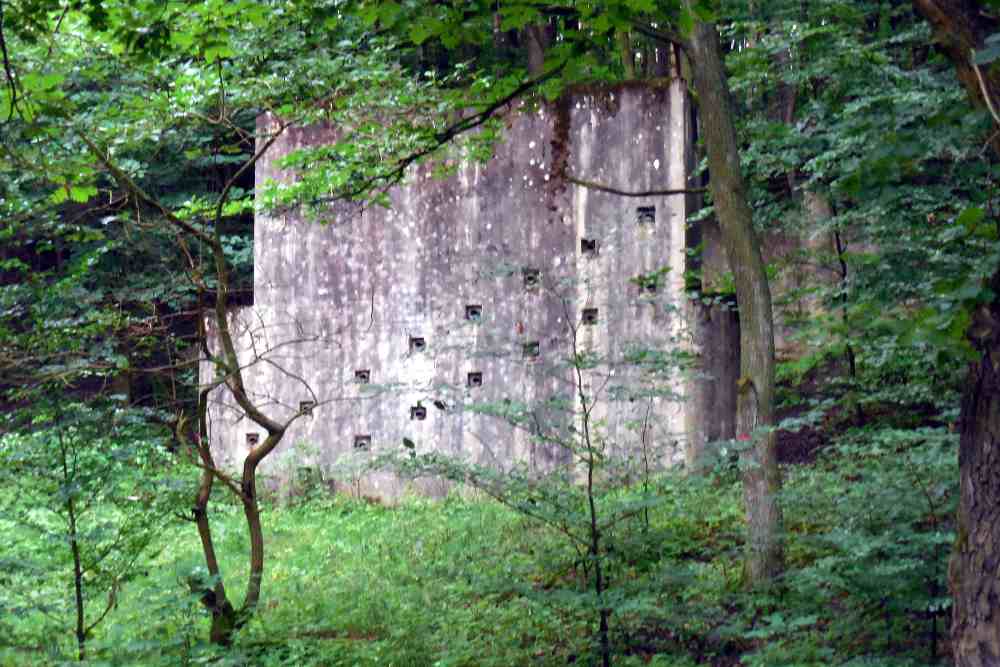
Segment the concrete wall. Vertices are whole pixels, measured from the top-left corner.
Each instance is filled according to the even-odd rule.
[[[307,221],[297,214],[257,215],[255,230],[255,306],[233,313],[248,385],[275,417],[293,416],[302,401],[318,401],[310,416],[297,419],[268,467],[279,475],[298,464],[319,464],[329,476],[369,493],[392,496],[404,487],[389,474],[356,473],[367,458],[412,440],[418,451],[438,451],[503,468],[522,463],[543,471],[567,461],[567,453],[534,437],[570,438],[580,416],[552,401],[574,402],[575,373],[567,362],[574,350],[595,352],[601,363],[582,377],[609,448],[626,457],[639,445],[654,448],[660,464],[680,462],[687,442],[701,440],[719,418],[705,398],[685,400],[690,392],[731,393],[718,379],[644,361],[636,364],[641,349],[682,356],[698,352],[684,313],[692,312],[684,297],[686,196],[626,198],[566,183],[553,162],[565,154],[566,174],[629,191],[686,187],[691,157],[691,112],[683,81],[657,87],[631,87],[577,94],[557,106],[510,112],[506,134],[489,164],[464,164],[452,178],[437,179],[426,166],[411,171],[406,185],[391,190],[392,209],[336,207],[325,225]],[[241,416],[221,389],[213,395],[211,435],[218,458],[235,466],[247,452],[247,439],[263,431]],[[312,126],[291,131],[257,164],[257,183],[289,177],[276,169],[275,160],[293,149],[332,140],[331,130]],[[524,429],[474,409],[483,403],[532,415]],[[654,293],[634,282],[635,276],[665,268]],[[440,493],[446,487],[428,480],[421,490]],[[596,255],[584,247],[584,239],[597,241]],[[479,317],[467,317],[468,306],[482,307]],[[361,436],[372,439],[367,448],[357,448]],[[370,374],[367,384],[356,380],[362,370]]]

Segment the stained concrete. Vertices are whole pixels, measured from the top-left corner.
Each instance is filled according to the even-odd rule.
[[[434,178],[428,165],[410,170],[406,184],[390,191],[391,208],[335,206],[321,225],[295,213],[256,215],[254,306],[233,313],[247,385],[273,416],[290,418],[305,400],[318,402],[309,416],[296,420],[264,470],[280,476],[299,465],[319,465],[327,477],[367,493],[393,497],[407,486],[389,473],[360,473],[363,463],[378,452],[400,448],[404,438],[416,443],[416,452],[437,451],[504,469],[521,463],[542,471],[569,462],[567,452],[536,437],[571,438],[581,419],[573,410],[577,377],[568,361],[575,352],[592,351],[601,362],[581,376],[608,449],[628,459],[644,446],[661,466],[683,461],[685,446],[710,438],[733,390],[727,371],[713,374],[702,358],[696,374],[671,364],[657,366],[649,351],[687,361],[717,354],[701,347],[694,335],[708,339],[704,314],[695,316],[684,294],[685,222],[691,203],[687,196],[624,197],[570,184],[565,174],[629,191],[686,187],[691,161],[691,112],[684,82],[577,93],[557,106],[512,110],[494,158],[486,164],[464,164],[449,179]],[[238,466],[258,428],[241,415],[222,390],[217,390],[210,409],[212,445],[220,461]],[[274,163],[292,149],[333,140],[333,130],[312,126],[289,131],[257,164],[257,184],[288,178]],[[522,429],[474,408],[484,403],[498,410],[525,410],[531,417]],[[655,292],[637,283],[636,277],[663,269]],[[428,480],[420,489],[438,494],[447,486]],[[480,317],[467,318],[467,306],[481,306]],[[370,373],[368,384],[355,379],[361,370]]]

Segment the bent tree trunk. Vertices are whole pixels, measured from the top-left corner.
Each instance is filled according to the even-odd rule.
[[[956,667],[982,667],[1000,664],[1000,475],[1000,305],[1000,267],[995,267],[991,285],[994,296],[992,303],[978,308],[969,329],[970,337],[980,356],[977,362],[970,364],[961,406],[959,460],[960,489],[957,536],[949,566],[949,585],[953,598],[951,635],[953,656]],[[1000,32],[1000,23],[984,4],[965,0],[913,0],[914,9],[929,22],[934,31],[934,40],[954,64],[959,79],[974,104],[995,108],[1000,90],[1000,74],[996,66],[980,68],[978,74],[971,60],[972,51],[983,47],[986,36]],[[994,154],[1000,157],[1000,136],[994,134],[989,140]]]
[[[282,121],[274,127],[270,137],[259,142],[253,155],[241,165],[226,183],[217,198],[208,232],[186,222],[141,187],[83,132],[77,132],[78,137],[118,183],[130,192],[136,200],[158,212],[166,224],[178,232],[178,241],[188,259],[191,278],[202,294],[216,294],[212,314],[219,351],[209,351],[203,313],[198,313],[199,338],[204,356],[215,368],[215,378],[199,391],[197,435],[188,436],[183,415],[175,421],[175,438],[197,456],[196,466],[202,471],[192,513],[200,536],[209,580],[188,582],[211,614],[210,641],[220,645],[231,645],[236,631],[245,625],[254,614],[260,599],[265,555],[256,480],[257,467],[277,447],[289,425],[303,413],[299,412],[282,422],[272,419],[254,402],[244,383],[243,368],[230,330],[228,304],[230,288],[229,267],[222,241],[224,208],[240,177],[249,171],[289,126]],[[237,610],[228,597],[214,546],[208,512],[212,489],[216,480],[221,481],[242,502],[250,544],[250,565],[243,605]],[[247,455],[239,482],[230,478],[216,466],[211,453],[207,416],[207,398],[210,391],[224,385],[247,419],[268,432],[264,442],[254,445]],[[215,287],[211,290],[202,278],[204,268],[196,263],[187,246],[187,237],[195,238],[208,248],[214,268]]]
[[[747,548],[745,570],[748,585],[766,583],[779,574],[782,568],[781,530],[782,518],[777,496],[781,484],[776,455],[776,436],[769,427],[773,425],[774,367],[773,317],[770,291],[741,171],[730,97],[717,30],[714,24],[697,22],[686,45],[698,98],[698,111],[708,159],[710,178],[709,183],[730,267],[734,275],[741,330],[741,377],[738,383],[737,438],[747,441],[747,448],[741,455],[747,528]]]

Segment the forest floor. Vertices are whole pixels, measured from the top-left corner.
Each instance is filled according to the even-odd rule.
[[[595,664],[596,611],[587,589],[586,559],[557,533],[493,501],[455,494],[440,502],[410,497],[392,506],[361,499],[329,496],[319,487],[297,496],[273,499],[265,515],[266,565],[261,608],[230,649],[221,650],[205,643],[208,619],[184,583],[203,566],[196,532],[192,524],[176,523],[164,528],[160,549],[121,593],[117,607],[89,641],[93,665],[314,665],[483,666]],[[924,434],[923,439],[890,438],[861,444],[864,452],[823,453],[811,466],[786,466],[787,573],[773,589],[747,591],[741,578],[742,524],[738,471],[722,468],[706,478],[659,477],[651,481],[650,509],[609,529],[605,572],[611,608],[610,635],[615,665],[937,665],[947,605],[940,592],[951,538],[942,521],[931,526],[924,500],[954,473],[947,435]],[[24,602],[0,621],[0,665],[60,664],[74,655],[69,618],[60,618],[57,597],[69,598],[69,580],[58,575],[65,563],[52,556],[52,582],[34,608]],[[212,516],[228,589],[238,600],[245,582],[248,542],[238,507],[217,503]],[[0,603],[10,609],[16,579]]]

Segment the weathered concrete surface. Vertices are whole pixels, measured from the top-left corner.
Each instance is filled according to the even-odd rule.
[[[735,388],[740,372],[740,342],[739,319],[734,298],[707,297],[689,300],[687,315],[688,326],[700,352],[688,385],[688,407],[686,414],[689,420],[687,431],[688,438],[685,449],[685,465],[689,470],[698,471],[714,463],[716,453],[712,443],[735,438],[736,396]]]
[[[269,466],[272,473],[314,463],[341,482],[378,495],[397,495],[404,487],[390,475],[352,474],[373,453],[400,448],[404,437],[414,442],[418,452],[435,450],[505,469],[519,462],[545,470],[568,460],[567,453],[496,417],[479,414],[472,405],[527,406],[537,414],[532,429],[567,439],[580,416],[541,405],[553,399],[576,402],[575,375],[567,363],[575,350],[595,352],[602,362],[582,376],[586,394],[597,401],[593,412],[610,449],[627,456],[636,446],[654,450],[661,465],[682,461],[685,444],[717,431],[718,405],[684,398],[691,392],[732,393],[726,376],[694,378],[675,366],[653,373],[649,353],[637,364],[642,349],[668,355],[698,352],[684,315],[685,223],[689,198],[681,196],[625,198],[565,183],[553,162],[566,150],[566,174],[629,191],[686,187],[691,155],[691,114],[683,81],[659,87],[628,87],[576,95],[558,106],[510,114],[506,135],[489,164],[464,166],[450,179],[433,179],[427,166],[412,171],[407,185],[391,191],[392,210],[335,208],[327,226],[309,222],[298,215],[257,215],[255,230],[255,305],[234,314],[248,385],[276,416],[289,417],[306,401],[318,401],[310,416],[296,420]],[[236,466],[247,452],[247,438],[258,431],[219,391],[213,396],[211,436],[219,459]],[[292,131],[257,164],[257,183],[288,177],[275,169],[275,160],[295,148],[331,140],[331,131],[312,126]],[[666,267],[654,293],[635,283],[635,277]],[[479,321],[467,320],[467,306],[482,306]],[[359,436],[372,438],[367,450],[354,447]],[[359,371],[371,373],[368,385],[355,381]],[[537,344],[538,357],[526,359],[524,350]],[[426,419],[413,419],[413,408],[425,408]],[[525,282],[536,270],[539,284],[526,288]],[[437,492],[445,488],[429,481],[423,490]],[[424,338],[426,349],[414,350],[414,338]],[[583,241],[597,241],[596,256]]]

